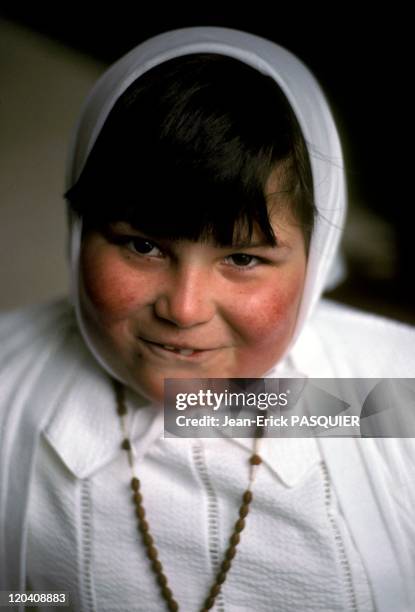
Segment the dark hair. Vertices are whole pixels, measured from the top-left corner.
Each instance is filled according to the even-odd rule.
[[[267,241],[274,246],[276,241],[269,219],[264,189],[271,172],[279,165],[283,170],[283,189],[290,191],[290,204],[295,217],[302,226],[307,245],[313,228],[314,212],[312,177],[307,149],[297,120],[284,94],[272,78],[237,60],[223,55],[202,53],[177,57],[153,68],[133,82],[119,98],[109,114],[77,182],[65,195],[72,209],[83,217],[84,227],[97,229],[111,221],[125,221],[153,237],[196,240],[211,236],[219,245],[228,245],[244,236],[251,237],[254,226],[258,227]]]

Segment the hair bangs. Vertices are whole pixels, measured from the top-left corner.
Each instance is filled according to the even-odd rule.
[[[209,239],[223,246],[251,239],[254,229],[271,245],[277,244],[270,222],[265,191],[268,176],[278,165],[292,159],[295,152],[296,120],[283,94],[272,79],[233,58],[212,54],[196,54],[173,59],[145,73],[124,92],[113,107],[88,158],[78,181],[65,195],[73,209],[82,217],[86,228],[99,228],[111,222],[124,221],[150,236],[195,241]],[[292,179],[296,180],[296,163],[291,166]]]

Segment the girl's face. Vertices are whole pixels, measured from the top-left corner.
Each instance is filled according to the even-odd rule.
[[[250,243],[220,248],[212,242],[197,242],[153,239],[122,222],[111,224],[106,232],[90,231],[84,235],[81,251],[80,305],[87,332],[100,354],[122,380],[133,389],[158,403],[163,400],[164,378],[220,378],[261,377],[280,359],[292,337],[303,289],[306,267],[305,244],[301,228],[291,217],[284,206],[273,206],[273,196],[269,195],[270,218],[278,243],[275,247],[264,244],[259,234],[254,233]],[[276,177],[272,175],[266,188],[268,195],[277,192]]]

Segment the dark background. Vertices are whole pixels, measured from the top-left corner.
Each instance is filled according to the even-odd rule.
[[[413,236],[413,202],[411,140],[409,129],[412,125],[413,101],[412,21],[408,11],[396,5],[363,13],[363,3],[358,7],[337,3],[323,8],[254,3],[255,9],[224,5],[216,11],[212,4],[194,6],[133,3],[126,6],[121,3],[112,3],[105,9],[102,3],[89,12],[87,3],[72,3],[42,9],[36,2],[30,8],[4,2],[0,11],[6,18],[15,20],[109,64],[146,38],[170,29],[199,25],[232,27],[261,35],[284,46],[303,59],[320,81],[332,107],[340,132],[345,156],[350,200],[388,222],[393,229],[397,258],[393,274],[371,277],[352,252],[346,253],[350,278],[331,294],[336,299],[406,321],[415,322],[415,310]],[[369,228],[367,232],[368,244],[373,238]]]

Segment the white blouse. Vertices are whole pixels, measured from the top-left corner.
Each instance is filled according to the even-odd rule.
[[[41,439],[30,498],[27,560],[28,582],[33,590],[67,590],[70,594],[72,611],[159,611],[167,608],[161,597],[138,533],[130,486],[131,473],[125,452],[116,449],[122,437],[114,402],[114,407],[105,406],[101,423],[95,405],[89,412],[58,410]],[[264,439],[259,449],[264,463],[259,467],[253,487],[254,497],[235,559],[213,610],[229,612],[319,610],[368,612],[374,610],[372,594],[361,558],[352,540],[315,439]],[[238,514],[242,493],[247,489],[252,440],[192,439],[165,439],[160,436],[162,424],[161,415],[155,418],[150,408],[140,408],[132,412],[131,426],[147,518],[170,586],[182,611],[199,610],[213,583]],[[70,439],[75,422],[84,429],[81,437]],[[112,435],[114,445],[109,452],[108,443]]]

